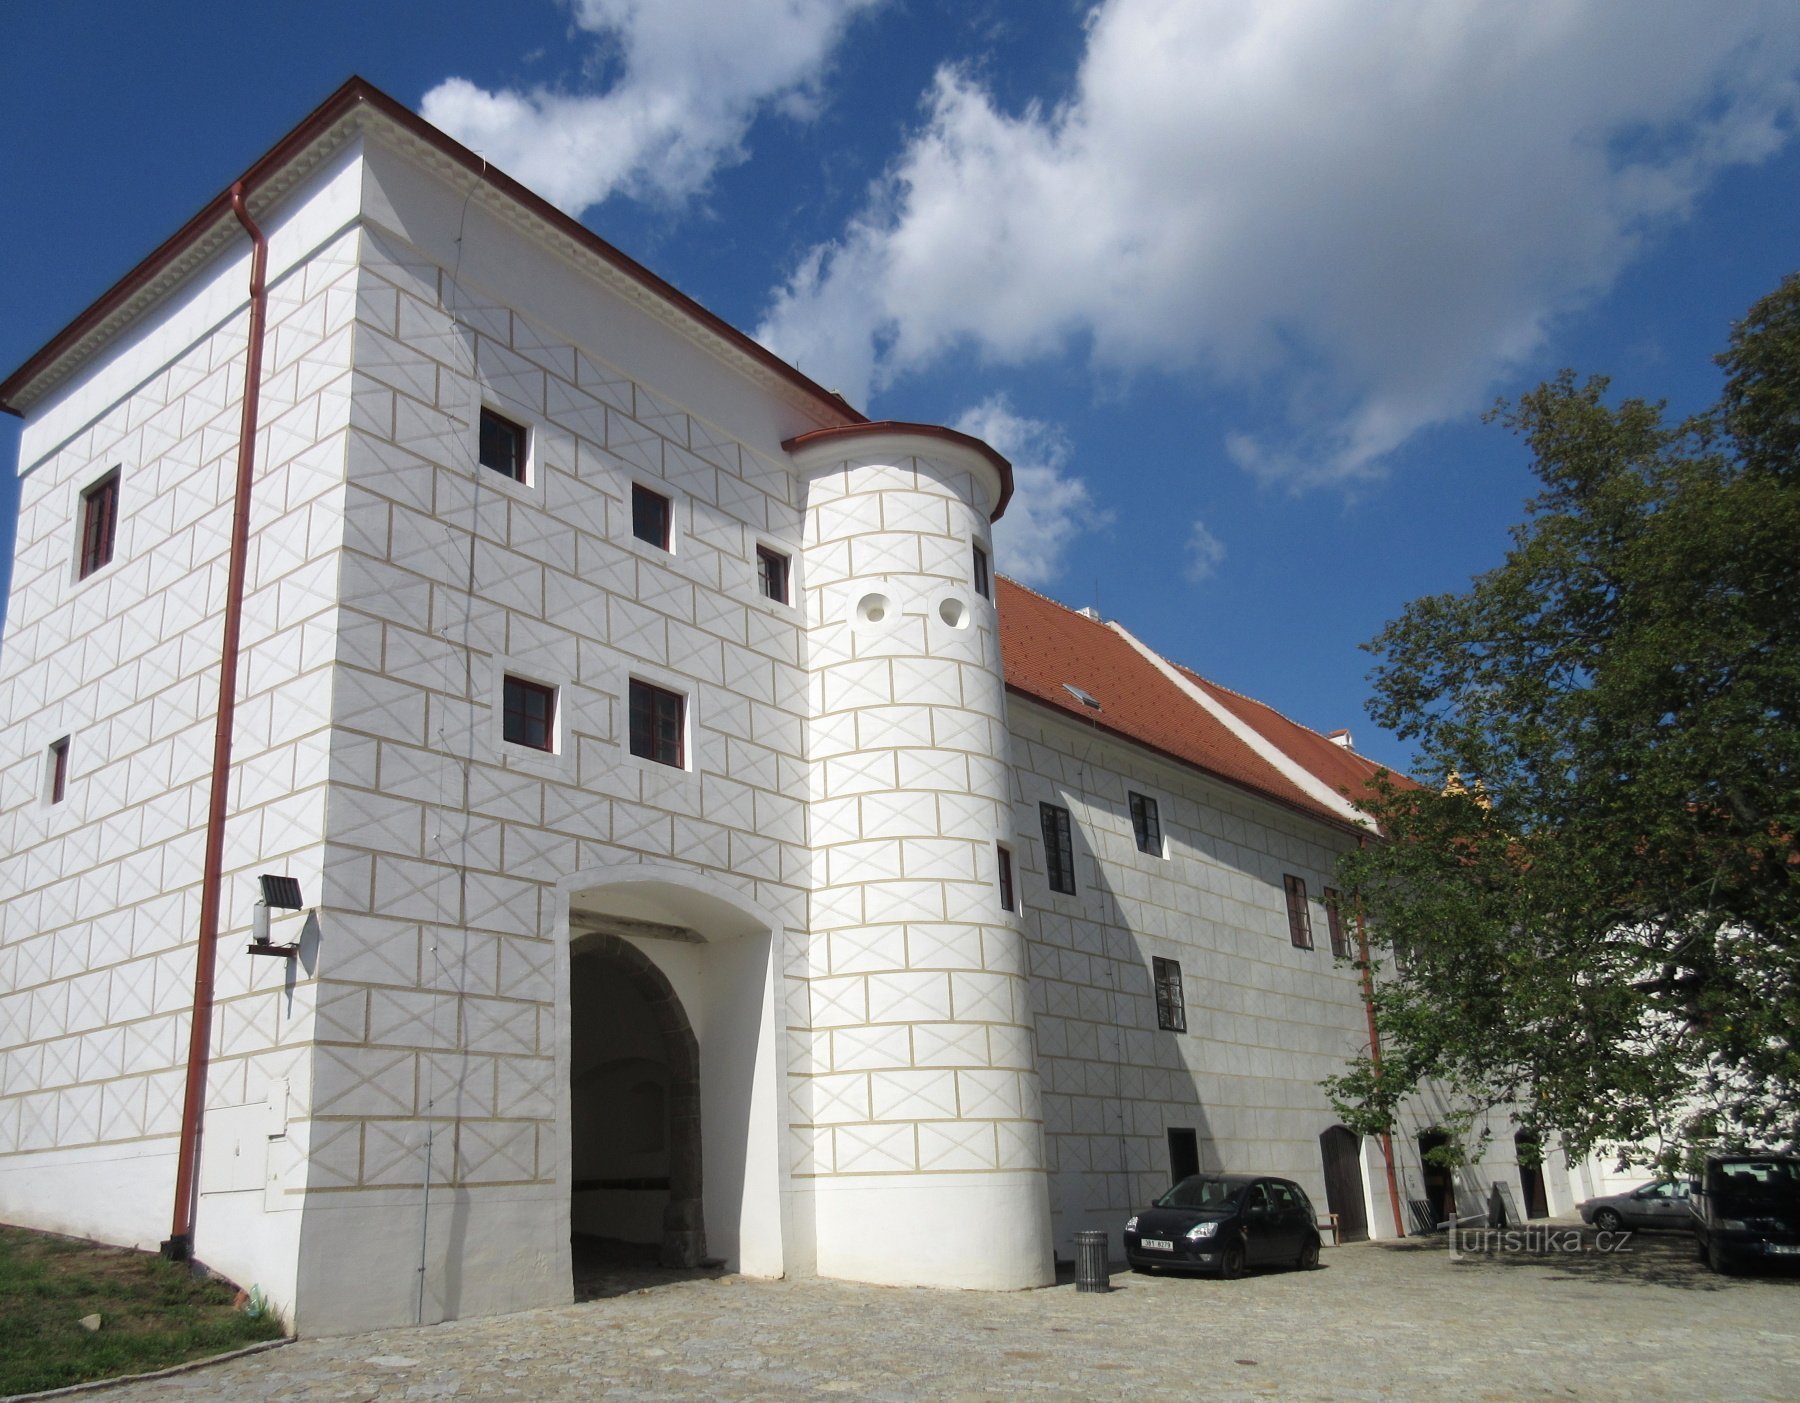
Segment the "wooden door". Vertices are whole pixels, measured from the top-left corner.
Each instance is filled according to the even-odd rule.
[[[1361,1175],[1359,1138],[1344,1126],[1338,1125],[1325,1130],[1319,1137],[1323,1165],[1328,1212],[1338,1215],[1339,1242],[1364,1241],[1368,1236],[1366,1204]]]

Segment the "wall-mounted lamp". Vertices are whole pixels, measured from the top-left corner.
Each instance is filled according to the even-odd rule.
[[[270,910],[298,911],[304,908],[298,879],[281,875],[263,874],[258,877],[262,895],[253,909],[252,943],[246,948],[250,954],[292,958],[300,952],[298,943],[272,944],[270,934]]]

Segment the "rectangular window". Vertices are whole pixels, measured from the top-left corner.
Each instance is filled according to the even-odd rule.
[[[479,461],[481,465],[513,480],[523,483],[526,479],[527,444],[528,432],[525,427],[485,407],[480,410],[479,439]]]
[[[1347,957],[1351,954],[1350,944],[1343,921],[1341,892],[1327,886],[1323,892],[1332,952],[1336,957]]]
[[[63,802],[66,795],[70,738],[65,736],[52,743],[47,753],[47,783],[46,787],[49,803],[56,804]]]
[[[666,551],[670,550],[672,512],[670,498],[635,483],[632,489],[633,536]]]
[[[683,739],[685,699],[681,695],[634,679],[629,683],[629,712],[630,750],[633,755],[677,768],[685,768]]]
[[[82,493],[82,521],[78,577],[84,579],[110,563],[114,555],[118,510],[120,475],[116,469]]]
[[[1177,961],[1152,957],[1158,1027],[1164,1031],[1186,1032],[1184,995],[1180,965]]]
[[[1052,890],[1066,894],[1076,894],[1076,887],[1070,814],[1066,808],[1046,803],[1040,803],[1040,814],[1045,850],[1045,865],[1047,880]]]
[[[1154,798],[1133,792],[1128,795],[1136,845],[1140,851],[1159,858],[1163,855],[1158,806]]]
[[[1011,850],[1004,845],[997,845],[997,861],[1001,908],[1008,912],[1015,912],[1017,907],[1014,889],[1014,881]]]
[[[985,550],[978,545],[973,547],[973,583],[976,591],[982,598],[991,598],[991,582],[988,556]]]
[[[555,688],[508,675],[503,680],[503,736],[506,741],[544,751],[553,751],[556,695]]]
[[[787,556],[770,548],[759,545],[756,549],[757,556],[759,588],[763,596],[780,603],[789,603],[789,582],[790,562]]]
[[[1295,948],[1311,950],[1313,946],[1306,887],[1303,879],[1292,875],[1284,875],[1291,942]]]

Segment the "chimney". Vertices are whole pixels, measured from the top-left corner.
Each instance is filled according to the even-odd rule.
[[[1350,731],[1346,728],[1339,728],[1329,733],[1327,739],[1332,743],[1346,750],[1353,750],[1353,743]]]
[[[1098,609],[1091,606],[1086,606],[1076,610],[1080,615],[1093,621],[1101,622],[1102,618]]]

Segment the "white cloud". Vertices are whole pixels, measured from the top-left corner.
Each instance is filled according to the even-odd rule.
[[[1200,519],[1193,522],[1186,550],[1187,560],[1184,573],[1189,582],[1197,583],[1213,576],[1226,557],[1226,547]]]
[[[1785,142],[1796,117],[1800,38],[1790,0],[1698,5],[1688,0],[1392,0],[1382,5],[1314,0],[1106,0],[1092,12],[1076,89],[1061,105],[1009,114],[964,70],[940,69],[923,120],[862,213],[835,242],[816,248],[775,295],[759,336],[856,400],[960,346],[1012,364],[1086,347],[1101,368],[1191,372],[1275,402],[1273,431],[1255,422],[1228,439],[1231,457],[1259,477],[1296,483],[1367,476],[1410,434],[1479,405],[1503,371],[1542,344],[1550,320],[1603,292],[1649,234],[1684,215],[1718,170],[1763,159]]]
[[[762,107],[771,106],[791,117],[806,118],[817,104],[817,82],[850,20],[883,0],[574,0],[573,23],[596,40],[595,68],[617,75],[603,91],[569,93],[548,89],[487,91],[462,78],[448,78],[424,95],[421,114],[531,188],[575,215],[619,191],[636,197],[678,201],[701,191],[716,169],[745,160],[744,138]]]
[[[1084,481],[1066,474],[1071,448],[1065,435],[1053,424],[1015,414],[1004,396],[994,395],[963,413],[953,426],[986,442],[1012,462],[1015,492],[1003,517],[993,527],[994,546],[999,569],[1026,584],[1044,586],[1059,573],[1064,552],[1072,541],[1085,531],[1103,528],[1112,517],[1096,506]]]

